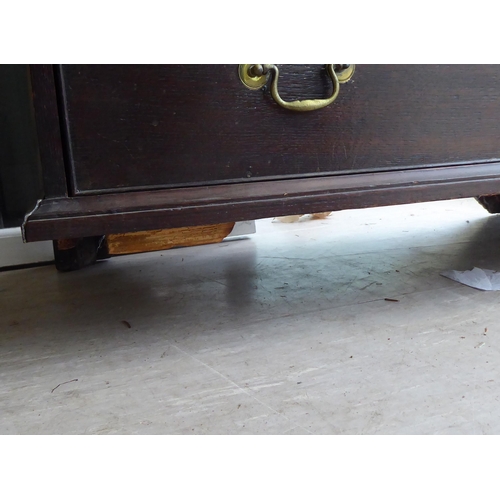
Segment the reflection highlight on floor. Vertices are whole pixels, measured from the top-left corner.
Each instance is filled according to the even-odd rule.
[[[332,213],[328,219],[285,224],[267,220],[257,221],[257,233],[244,239],[209,246],[115,258],[78,272],[58,274],[52,266],[0,273],[0,432],[28,434],[487,434],[499,433],[500,388],[498,305],[500,292],[481,292],[439,276],[440,271],[478,267],[500,270],[500,217],[490,215],[472,199]]]

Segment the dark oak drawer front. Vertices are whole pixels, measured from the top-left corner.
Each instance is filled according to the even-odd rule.
[[[494,161],[500,159],[500,66],[357,65],[353,80],[341,86],[339,96],[333,104],[321,110],[299,113],[279,108],[268,91],[250,91],[240,82],[237,65],[69,66],[59,67],[60,86],[64,111],[71,185],[75,194],[150,188],[242,182],[279,178],[376,171]],[[331,93],[331,84],[322,65],[282,65],[280,69],[280,93],[285,100],[326,97]]]

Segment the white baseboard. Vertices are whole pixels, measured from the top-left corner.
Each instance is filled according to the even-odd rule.
[[[0,268],[5,267],[39,263],[53,261],[54,258],[53,253],[52,241],[48,241],[28,243],[23,242],[20,228],[9,228],[7,229],[0,229]]]

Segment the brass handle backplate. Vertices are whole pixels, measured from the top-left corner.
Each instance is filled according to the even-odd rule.
[[[311,111],[323,108],[334,102],[339,93],[340,84],[349,81],[354,73],[355,65],[337,65],[331,64],[327,65],[327,71],[332,80],[333,86],[333,90],[332,94],[329,98],[319,99],[311,99],[291,101],[284,101],[279,94],[278,87],[279,71],[277,66],[268,64],[263,65],[251,64],[239,65],[239,76],[244,85],[251,89],[256,90],[262,88],[268,81],[272,74],[271,90],[271,94],[274,100],[282,107],[294,111]]]

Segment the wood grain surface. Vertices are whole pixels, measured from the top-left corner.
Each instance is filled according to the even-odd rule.
[[[210,225],[146,231],[139,232],[107,235],[106,239],[109,255],[121,255],[164,250],[177,247],[187,247],[221,242],[233,229],[235,223],[226,223],[224,224],[214,224]]]
[[[75,194],[238,182],[248,183],[268,179],[393,170],[491,161],[500,159],[500,65],[358,65],[353,80],[341,86],[339,98],[331,106],[314,112],[298,113],[280,108],[273,100],[268,90],[252,91],[243,86],[238,77],[238,65],[65,65],[59,70],[65,102],[66,133],[69,138],[71,179]],[[326,97],[331,93],[331,84],[322,65],[280,65],[280,93],[285,100]]]

